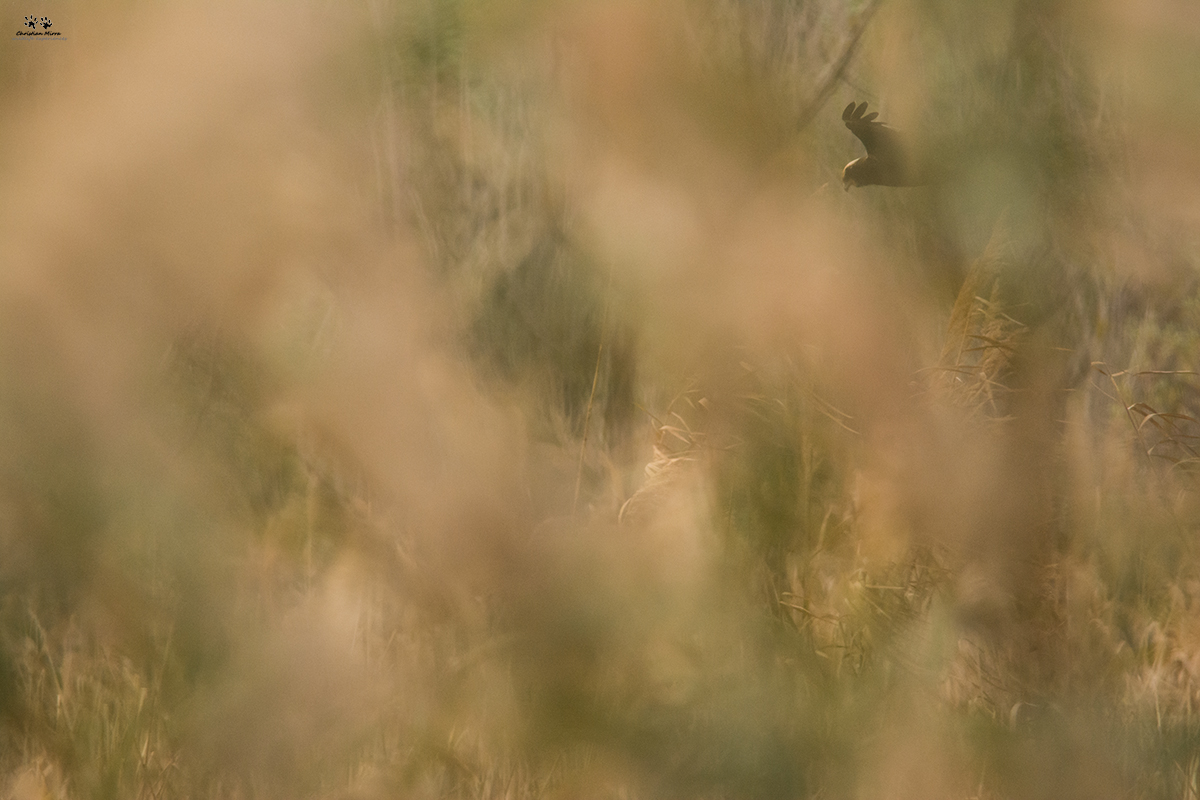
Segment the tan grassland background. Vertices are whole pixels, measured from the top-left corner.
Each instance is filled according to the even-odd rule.
[[[0,798],[682,798],[778,800],[1198,798],[1200,772],[1200,10],[1181,0],[433,0],[6,3],[0,47]],[[841,189],[840,167],[863,151],[839,118],[849,101],[866,101],[952,176],[934,187]],[[11,38],[28,13],[51,17],[60,39]]]

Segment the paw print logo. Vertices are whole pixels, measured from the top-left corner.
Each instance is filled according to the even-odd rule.
[[[38,23],[43,30],[47,30],[52,27],[52,21],[47,17],[39,17]]]
[[[24,26],[31,29],[36,29],[38,22],[37,18],[28,14],[25,18]]]

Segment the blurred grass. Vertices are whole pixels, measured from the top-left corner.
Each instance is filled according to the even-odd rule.
[[[9,42],[0,63],[0,667],[0,776],[6,797],[1082,797],[1188,798],[1200,794],[1200,565],[1196,551],[1200,417],[1194,81],[1200,16],[1170,4],[873,2],[376,0],[355,8],[280,3],[52,8],[65,40]],[[952,176],[934,187],[837,191],[842,164],[862,153],[838,116],[848,100],[867,101]]]

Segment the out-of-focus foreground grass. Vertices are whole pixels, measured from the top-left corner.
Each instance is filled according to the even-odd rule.
[[[709,0],[372,0],[366,3],[83,3],[52,8],[62,41],[11,40],[0,49],[0,779],[5,797],[1191,798],[1200,794],[1200,92],[1200,16],[1185,3]],[[840,167],[863,151],[839,119],[847,101],[867,101],[944,167],[948,180],[928,188],[840,190]]]

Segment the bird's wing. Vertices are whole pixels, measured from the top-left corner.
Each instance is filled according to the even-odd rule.
[[[897,132],[883,123],[875,121],[878,111],[866,115],[867,102],[856,105],[852,101],[844,111],[842,117],[846,126],[856,137],[860,139],[866,148],[868,155],[887,160],[903,158],[903,145]]]

